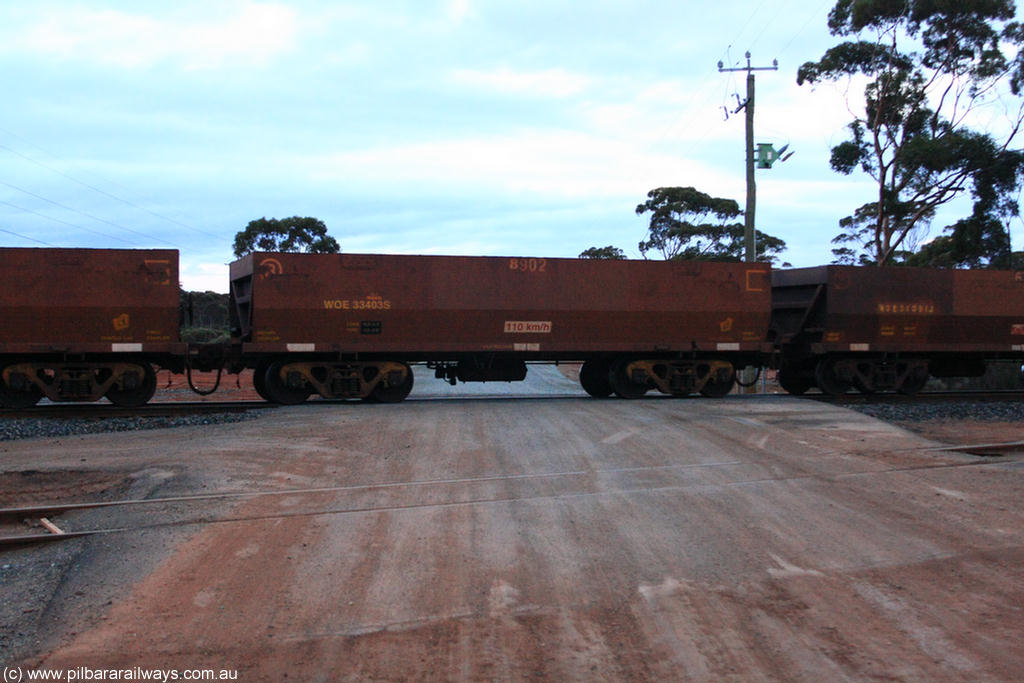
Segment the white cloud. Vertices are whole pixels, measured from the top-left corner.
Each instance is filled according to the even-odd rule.
[[[11,37],[8,45],[16,51],[31,52],[68,60],[85,61],[128,68],[146,67],[165,61],[177,62],[187,69],[215,68],[231,61],[261,64],[291,48],[295,41],[298,29],[295,11],[283,5],[262,3],[235,5],[233,12],[218,20],[196,21],[182,14],[163,18],[108,9],[72,8],[32,18]]]
[[[313,180],[377,185],[407,184],[413,187],[435,186],[485,189],[505,194],[521,193],[558,199],[617,196],[641,197],[652,187],[675,184],[696,184],[714,192],[716,187],[732,186],[732,178],[698,162],[657,151],[645,151],[630,143],[598,137],[574,131],[538,130],[488,137],[465,138],[377,147],[304,161]]]
[[[446,13],[449,20],[456,24],[462,23],[465,19],[471,15],[472,11],[469,0],[446,0]]]
[[[693,148],[714,143],[742,146],[744,138],[744,112],[735,112],[736,103],[724,88],[719,73],[709,77],[663,80],[637,84],[635,94],[616,82],[595,83],[591,91],[602,94],[578,108],[582,120],[595,134],[631,140],[637,145],[658,146],[682,144]],[[793,143],[805,152],[831,144],[845,135],[845,126],[850,119],[841,94],[828,87],[817,91],[787,83],[767,82],[757,92],[755,124],[755,142]],[[618,97],[606,97],[605,92],[619,93]],[[728,106],[729,116],[725,116],[722,106]]]
[[[183,256],[180,262],[179,280],[186,291],[205,291],[226,292],[229,284],[229,269],[227,265],[221,263],[193,262]]]
[[[450,73],[449,80],[457,85],[488,90],[508,95],[519,95],[564,98],[579,94],[587,88],[591,81],[588,77],[558,68],[554,68],[537,71],[519,71],[504,67],[488,71],[468,69],[456,69]]]

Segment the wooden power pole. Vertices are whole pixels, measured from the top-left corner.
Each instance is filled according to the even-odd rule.
[[[754,141],[754,119],[755,85],[754,71],[766,71],[779,69],[777,60],[773,60],[773,65],[769,67],[753,67],[750,60],[751,56],[749,50],[745,55],[747,62],[746,67],[725,68],[720,60],[718,66],[719,72],[726,72],[747,71],[747,93],[746,100],[738,106],[734,113],[745,108],[746,120],[746,183],[745,238],[745,261],[752,262],[756,260],[755,225],[756,194]]]

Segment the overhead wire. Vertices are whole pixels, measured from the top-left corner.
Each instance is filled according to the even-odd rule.
[[[822,10],[835,0],[824,0],[817,10],[811,13],[799,29],[780,51],[780,55],[785,54],[792,45],[803,33],[814,19],[815,19],[820,15]]]
[[[824,0],[817,9],[809,13],[800,26],[787,41],[778,53],[778,57],[784,56],[796,41],[806,30],[811,23],[822,15],[822,11],[835,0]],[[761,39],[778,20],[781,16],[790,16],[788,10],[795,3],[791,0],[788,4],[773,12],[771,18],[764,22],[750,44],[751,49],[757,45]],[[732,65],[730,52],[734,44],[742,37],[743,33],[750,24],[754,15],[766,4],[762,2],[737,36],[737,39],[726,48],[724,61],[735,67],[738,63]],[[733,71],[729,73],[729,78],[726,88],[726,93],[723,97],[728,98],[729,94],[733,94],[739,102],[741,100]]]
[[[0,147],[16,156],[59,175],[94,192],[160,219],[197,233],[212,237],[220,236],[167,216],[125,199],[5,145],[0,142]],[[1,184],[57,206],[124,231],[179,248],[175,244],[72,208],[0,180]],[[654,141],[662,141],[675,136],[678,131],[688,129],[707,98],[699,102],[695,100],[672,121]],[[755,9],[747,15],[746,20],[737,32],[736,37],[725,50],[725,59],[731,62],[731,47],[739,43],[767,4],[769,0],[761,0]],[[820,13],[832,0],[825,0],[818,10],[811,13],[782,49],[782,53],[786,52]],[[125,240],[93,231],[77,225],[23,208],[17,207],[21,210],[89,232],[131,244]],[[776,11],[769,20],[763,23],[750,46],[756,45],[768,30],[778,19],[780,12]],[[0,127],[0,131],[18,139],[56,159],[60,158],[41,147],[12,132]],[[735,90],[735,75],[729,74],[729,82]],[[708,130],[712,124],[706,123],[702,130]],[[1,202],[10,206],[16,206],[8,202]],[[726,93],[728,98],[728,83]]]
[[[137,246],[136,244],[118,237],[99,232],[67,221],[40,213],[31,209],[25,208],[7,201],[0,200],[0,204],[12,207],[20,211],[35,215],[48,220],[66,225],[88,233],[114,240],[132,246]]]
[[[4,144],[0,143],[0,147],[16,156],[69,179],[91,189],[97,193],[155,217],[196,232],[212,238],[220,238],[219,234],[202,229],[132,202],[82,180],[33,158],[18,152]],[[0,132],[24,142],[50,158],[59,160],[59,157],[23,136],[1,127]],[[105,178],[91,171],[91,175],[113,185],[128,189],[109,178]]]
[[[212,237],[221,237],[213,233],[199,229],[182,222],[158,213],[95,186],[29,156],[21,153],[4,144],[0,143],[0,148],[5,150],[21,158],[57,174],[95,192],[131,207],[137,210],[142,211],[162,220],[166,221],[195,232]],[[0,129],[1,132],[10,132]],[[42,148],[36,147],[44,152]]]
[[[1,180],[0,185],[2,185],[51,204],[63,209],[86,217],[92,220],[100,222],[136,235],[168,245],[181,250],[186,249],[176,244],[132,229],[68,206],[43,196]]]
[[[741,58],[733,58],[731,52],[734,46],[738,45],[756,17],[767,4],[767,0],[763,0],[749,16],[747,20],[736,34],[736,38],[727,45],[722,56],[723,63],[735,68],[741,64]],[[769,19],[761,24],[760,29],[749,44],[748,52],[756,45],[781,16],[786,15],[789,7],[793,5],[794,0],[790,1],[783,9],[775,10]],[[800,27],[787,42],[779,53],[780,56],[785,53],[806,29],[820,14],[825,7],[835,0],[825,0],[817,10],[809,14],[807,18]],[[743,100],[740,94],[735,72],[727,72],[728,76],[723,99],[727,101],[729,96],[733,95],[738,103]],[[722,106],[727,106],[724,102]]]
[[[697,114],[698,106],[695,102],[687,109],[679,113],[673,122],[655,139],[662,140],[678,129],[687,127],[679,124],[689,124]],[[737,34],[737,38],[728,45],[722,57],[724,62],[728,63],[732,63],[732,59],[729,53],[733,44],[737,43],[747,28],[768,2],[768,0],[762,0],[754,11],[747,15],[747,19]],[[734,75],[730,74],[729,78],[731,82],[735,83],[735,79]],[[707,102],[709,98],[705,97],[702,101],[702,104]],[[706,131],[708,126],[704,126]]]
[[[2,232],[22,239],[44,245],[45,246],[53,247],[57,246],[50,243],[40,240],[12,231],[0,228],[0,232]]]
[[[733,46],[739,43],[757,16],[766,5],[768,0],[762,0],[755,9],[747,17],[746,21],[736,34],[736,38],[728,44],[720,58],[723,63],[733,67],[740,64],[740,59],[734,59],[731,53]],[[728,76],[722,98],[722,107],[727,111],[731,110],[728,103],[729,96],[734,95],[737,104],[743,101],[739,93],[735,73],[727,71]],[[678,124],[684,121],[689,124],[697,115],[697,106],[691,106],[687,111],[681,112],[676,122],[666,133],[672,132],[680,127]],[[703,138],[706,132],[711,126],[710,120],[703,127],[701,133],[696,137]],[[764,33],[763,27],[758,36]],[[705,98],[706,103],[709,98]]]
[[[788,10],[794,2],[798,2],[803,0],[788,0],[790,1],[779,9],[774,10],[770,18],[766,21],[762,23],[760,29],[752,40],[749,45],[751,50],[758,44],[763,36],[776,24],[778,20],[784,16],[788,17],[790,14]],[[831,2],[835,0],[826,0],[826,2]],[[811,15],[812,20],[815,15]]]
[[[764,7],[768,0],[762,0],[755,10],[747,16],[747,20],[743,25],[737,35],[735,40],[730,43],[730,46],[738,43],[745,33],[748,26],[750,26],[756,16]]]
[[[684,110],[679,113],[670,124],[665,127],[660,135],[654,138],[655,142],[663,141],[675,136],[676,132],[690,128],[693,121],[710,98],[705,96],[699,102],[695,100]],[[728,44],[721,56],[723,63],[732,66],[739,66],[741,58],[733,58],[731,49],[743,39],[744,35],[767,4],[767,0],[762,0],[752,13],[747,15],[747,19],[737,32],[735,39]],[[783,52],[788,49],[820,14],[822,9],[834,0],[826,0],[821,7],[810,14],[800,27],[786,43]],[[730,95],[734,95],[738,104],[743,99],[739,92],[735,73],[727,71],[728,77],[722,99],[727,101]],[[765,23],[754,37],[755,44],[777,19],[780,13],[776,11],[770,20]],[[695,135],[687,136],[703,139],[712,125],[709,119]],[[632,175],[637,175],[640,169],[636,169]],[[727,102],[720,106],[727,107]]]

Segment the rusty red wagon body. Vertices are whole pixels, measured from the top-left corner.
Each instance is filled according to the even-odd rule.
[[[178,251],[169,250],[54,249],[0,248],[0,403],[12,407],[31,405],[44,396],[56,401],[95,400],[105,395],[122,406],[144,403],[156,388],[152,363],[179,368],[188,346],[179,342]]]
[[[301,400],[312,391],[327,396],[359,396],[391,401],[407,392],[408,362],[428,362],[440,378],[465,381],[516,380],[524,377],[527,361],[584,360],[583,383],[590,393],[636,395],[652,388],[675,394],[697,391],[715,395],[731,384],[735,365],[759,362],[769,315],[770,269],[764,264],[688,262],[605,261],[570,259],[372,255],[328,255],[256,253],[231,264],[232,293],[243,354],[266,382],[260,389],[279,401]]]
[[[771,336],[779,346],[783,360],[780,380],[798,393],[815,384],[828,393],[840,393],[853,385],[864,391],[895,389],[910,393],[919,390],[929,376],[964,376],[982,374],[987,359],[1021,357],[1024,353],[1024,280],[1019,273],[1008,271],[828,266],[773,272],[773,311]]]
[[[389,402],[403,400],[412,388],[411,364],[424,363],[447,382],[524,380],[529,362],[581,362],[580,382],[588,394],[634,398],[653,390],[673,395],[722,396],[733,388],[736,367],[769,365],[778,369],[781,385],[795,394],[816,387],[827,393],[919,390],[930,376],[980,375],[994,358],[1024,360],[1024,277],[1014,272],[828,266],[772,272],[767,264],[585,260],[548,258],[255,253],[230,265],[232,339],[222,344],[190,345],[179,340],[178,252],[171,250],[9,249],[0,252],[0,406],[27,407],[45,396],[55,401],[108,399],[127,407],[147,402],[155,389],[154,365],[173,370],[254,368],[255,387],[270,401],[295,404],[313,395]]]

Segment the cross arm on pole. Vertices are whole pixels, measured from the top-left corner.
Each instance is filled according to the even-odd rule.
[[[726,68],[721,60],[718,63],[718,68],[719,72],[730,72],[745,71],[749,72],[754,71],[778,71],[778,59],[773,59],[772,66],[758,67],[752,66],[750,61],[751,55],[749,51],[744,54],[748,62],[744,67],[732,67]]]

